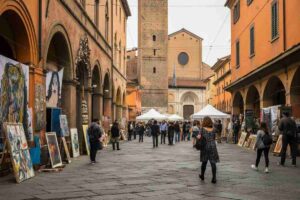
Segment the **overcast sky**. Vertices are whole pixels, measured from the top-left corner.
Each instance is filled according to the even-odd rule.
[[[230,13],[228,8],[224,6],[226,0],[169,0],[169,33],[172,33],[181,29],[184,28],[198,35],[204,39],[203,44],[203,61],[212,66],[217,60],[219,58],[230,54]],[[128,20],[127,44],[127,48],[130,49],[137,46],[137,40],[138,36],[137,31],[137,22],[138,24],[137,15],[138,15],[137,4],[138,0],[128,0],[131,9],[132,15]]]

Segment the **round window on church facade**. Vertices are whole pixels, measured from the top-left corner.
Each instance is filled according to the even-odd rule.
[[[187,53],[183,52],[181,52],[178,56],[178,60],[179,64],[184,65],[186,65],[188,63],[189,59],[189,57]]]

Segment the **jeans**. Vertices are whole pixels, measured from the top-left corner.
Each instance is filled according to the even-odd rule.
[[[139,134],[139,142],[143,142],[143,137],[144,135],[143,134]]]
[[[292,164],[295,165],[296,165],[297,148],[297,137],[290,136],[284,135],[282,135],[282,141],[281,158],[281,165],[284,165],[285,163],[286,156],[287,146],[290,145],[292,158]]]
[[[114,151],[115,149],[115,143],[117,146],[117,150],[120,150],[119,145],[119,138],[118,137],[116,138],[112,138],[112,146]]]
[[[153,148],[158,147],[158,135],[152,135],[153,143]]]
[[[97,143],[91,142],[90,145],[90,158],[91,162],[95,162],[96,160],[96,156],[99,146]]]
[[[175,132],[175,142],[180,142],[180,130],[179,132]]]
[[[216,178],[216,173],[217,169],[216,164],[217,163],[213,162],[210,161],[211,166],[212,170],[213,179],[215,180]],[[204,162],[202,162],[201,169],[201,175],[204,176],[206,169],[206,168],[208,161]]]
[[[270,147],[262,149],[258,149],[257,151],[257,155],[256,162],[255,166],[258,167],[261,157],[262,153],[264,153],[265,161],[265,166],[268,167],[269,167],[269,153]]]
[[[165,144],[166,132],[167,131],[161,131],[161,144]]]

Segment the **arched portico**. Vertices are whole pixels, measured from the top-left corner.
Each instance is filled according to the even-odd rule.
[[[263,96],[263,107],[268,107],[278,105],[285,105],[286,103],[286,91],[284,85],[280,79],[276,76],[272,76],[268,81],[264,89]]]
[[[233,100],[233,114],[236,115],[244,114],[244,100],[242,94],[240,92],[236,92],[238,93],[235,93]]]
[[[300,118],[300,68],[299,66],[295,73],[292,80],[290,88],[290,102],[292,107],[293,115],[296,118]]]
[[[254,117],[259,118],[260,114],[260,97],[259,93],[257,89],[254,85],[253,85],[249,87],[246,97],[246,110],[252,110],[254,113]]]

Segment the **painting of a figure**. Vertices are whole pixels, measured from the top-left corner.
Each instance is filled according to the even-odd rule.
[[[6,136],[8,140],[10,153],[11,153],[11,158],[13,166],[14,174],[17,182],[19,183],[30,178],[34,176],[34,172],[32,163],[24,131],[22,124],[17,124],[7,123],[9,124],[5,124],[5,130]]]
[[[28,137],[28,99],[29,91],[28,87],[29,79],[29,67],[18,62],[5,57],[0,55],[0,127],[3,122],[23,123],[26,136]]]
[[[61,136],[63,137],[70,136],[70,133],[68,125],[67,116],[65,115],[61,115],[59,116],[60,120]]]
[[[46,106],[49,107],[60,107],[61,105],[61,91],[62,85],[63,69],[58,72],[54,71],[52,72],[48,72],[46,76]]]
[[[46,101],[45,97],[46,95],[45,90],[45,86],[42,84],[36,84],[35,89],[35,130],[38,131],[44,129],[46,124],[45,123],[46,119],[45,115],[46,111]]]
[[[62,165],[62,162],[61,158],[60,151],[57,140],[56,133],[54,132],[48,132],[47,134],[46,132],[46,137],[48,148],[49,153],[52,167],[53,168],[57,167]]]
[[[71,132],[71,136],[72,150],[72,154],[74,158],[79,157],[80,154],[79,147],[78,132],[76,128],[74,128],[70,130]]]

